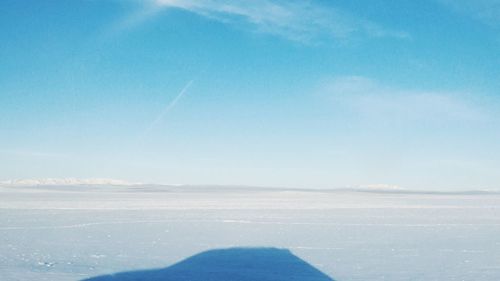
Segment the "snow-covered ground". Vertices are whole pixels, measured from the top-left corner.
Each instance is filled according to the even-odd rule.
[[[451,194],[413,193],[402,191],[320,191],[209,187],[157,186],[127,184],[99,185],[82,182],[77,184],[28,186],[19,183],[5,183],[0,189],[0,276],[2,281],[21,280],[77,280],[108,273],[164,267],[203,251],[231,247],[270,247],[285,248],[338,281],[363,280],[500,280],[500,195],[495,193],[461,193]]]

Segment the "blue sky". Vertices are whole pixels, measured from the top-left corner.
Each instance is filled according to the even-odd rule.
[[[500,4],[499,0],[347,1],[227,1],[205,0],[109,1],[33,1],[5,0],[0,5],[0,179],[62,177],[91,178],[114,178],[145,182],[200,184],[233,184],[324,188],[383,184],[418,189],[492,189],[500,186]]]

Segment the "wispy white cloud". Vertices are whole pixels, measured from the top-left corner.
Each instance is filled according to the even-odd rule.
[[[438,0],[442,3],[446,5],[456,11],[461,13],[466,14],[473,18],[482,22],[496,27],[500,27],[500,0]]]
[[[345,11],[313,1],[242,0],[154,0],[158,8],[175,8],[185,10],[221,22],[246,28],[256,32],[277,35],[294,41],[309,42],[323,38],[331,38],[342,40],[354,37],[381,37],[410,38],[406,32],[388,29],[374,22],[357,17]]]
[[[25,157],[46,158],[64,158],[69,157],[69,155],[60,153],[47,152],[37,151],[26,150],[6,149],[0,149],[0,154],[8,155],[12,156],[21,157]]]
[[[372,120],[380,120],[379,118],[386,120],[413,121],[419,121],[424,120],[440,122],[441,121],[479,121],[484,120],[488,115],[486,110],[467,93],[440,91],[403,89],[384,84],[376,80],[360,76],[344,76],[340,77],[336,77],[322,84],[321,89],[322,93],[326,93],[331,100],[338,106],[347,108]]]

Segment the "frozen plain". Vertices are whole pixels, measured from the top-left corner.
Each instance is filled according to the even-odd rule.
[[[337,281],[370,280],[500,280],[500,193],[433,193],[373,191],[369,192],[342,190],[332,191],[260,189],[248,187],[158,186],[141,185],[131,186],[79,186],[0,186],[0,276],[2,281],[25,280],[45,280],[49,281],[80,280],[104,274],[142,269],[162,268],[206,250],[234,247],[270,247],[285,248]]]

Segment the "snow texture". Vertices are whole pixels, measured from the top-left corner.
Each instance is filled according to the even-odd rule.
[[[336,281],[369,280],[500,280],[500,194],[484,192],[440,193],[410,192],[398,190],[341,190],[333,191],[264,189],[246,187],[124,185],[103,185],[79,184],[75,185],[3,185],[0,189],[0,275],[2,281],[25,280],[48,280],[53,281],[80,280],[117,273],[167,269],[185,259],[206,251],[238,247],[289,250],[289,254]]]

